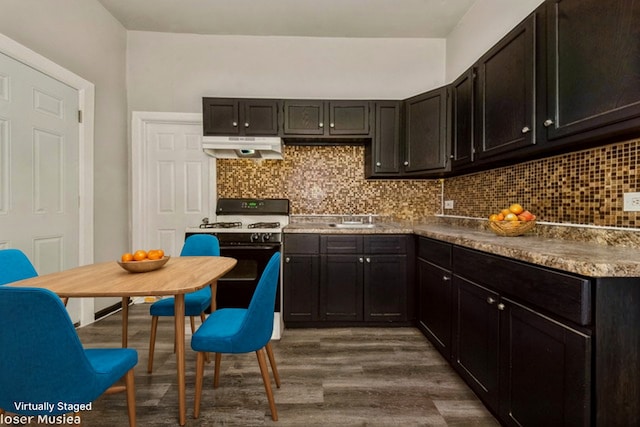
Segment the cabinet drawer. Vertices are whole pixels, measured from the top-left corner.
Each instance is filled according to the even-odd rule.
[[[285,234],[284,239],[284,250],[286,254],[319,254],[319,235],[315,234],[297,234],[291,235]]]
[[[320,237],[321,253],[326,254],[359,254],[363,252],[363,236],[359,235],[323,235]]]
[[[402,235],[383,236],[379,235],[377,236],[366,236],[364,239],[364,251],[368,254],[407,254],[407,248],[408,236]]]
[[[422,237],[420,237],[418,243],[418,257],[447,269],[451,269],[452,246],[449,244]]]
[[[591,282],[587,279],[549,270],[544,268],[464,248],[454,247],[452,252],[453,266],[455,274],[491,288],[501,293],[507,294],[583,326],[591,323]]]

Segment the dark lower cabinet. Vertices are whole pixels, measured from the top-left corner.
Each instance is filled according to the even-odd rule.
[[[413,315],[413,309],[409,306],[412,299],[413,263],[412,236],[404,235],[351,235],[285,234],[283,287],[284,291],[284,318],[289,326],[383,325],[395,323],[409,325]]]
[[[546,317],[530,309],[507,298],[501,298],[498,308],[500,315],[500,398],[498,412],[507,425],[518,426],[590,426],[591,408],[591,337]]]
[[[451,346],[453,312],[452,299],[453,293],[450,257],[445,258],[445,267],[435,264],[433,258],[428,261],[420,254],[417,263],[418,297],[417,322],[418,326],[445,358],[450,359],[452,353]],[[434,244],[431,240],[421,238],[419,242],[419,250]]]
[[[321,255],[320,294],[320,319],[326,321],[363,321],[363,265],[362,256],[354,255]]]
[[[498,294],[459,277],[454,275],[455,299],[456,306],[453,337],[453,364],[459,373],[490,409],[497,411],[499,391],[498,386],[498,379],[499,323],[500,313],[496,308]]]

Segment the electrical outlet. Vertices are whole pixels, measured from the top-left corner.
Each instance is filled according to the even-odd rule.
[[[454,201],[452,200],[446,200],[444,203],[444,208],[447,209],[454,209]]]
[[[640,192],[636,192],[632,193],[623,193],[623,211],[640,211]]]

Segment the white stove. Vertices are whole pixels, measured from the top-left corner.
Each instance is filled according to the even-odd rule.
[[[281,251],[282,239],[282,228],[289,224],[289,201],[285,199],[240,199],[222,198],[217,201],[215,221],[204,218],[201,225],[186,228],[186,236],[205,233],[215,235],[220,242],[220,255],[234,258],[238,261],[235,268],[218,280],[216,300],[218,308],[232,307],[247,308],[264,268],[274,253]],[[280,286],[274,310],[274,329],[272,338],[279,339],[284,326],[280,314],[282,286]]]

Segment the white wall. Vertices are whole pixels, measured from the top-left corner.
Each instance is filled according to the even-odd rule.
[[[545,0],[477,0],[461,20],[453,31],[448,36],[446,42],[446,82],[448,83],[454,80],[473,64],[477,59],[494,45],[512,29],[540,5]]]
[[[94,178],[95,246],[94,259],[98,261],[113,260],[129,246],[128,212],[128,164],[126,86],[126,30],[95,0],[3,0],[0,9],[0,32],[74,73],[95,84],[95,117]]]
[[[130,31],[128,35],[128,69],[129,107],[131,111],[161,111],[200,112],[202,96],[298,98],[402,99],[445,84],[445,39],[367,39],[292,37],[222,36]]]

